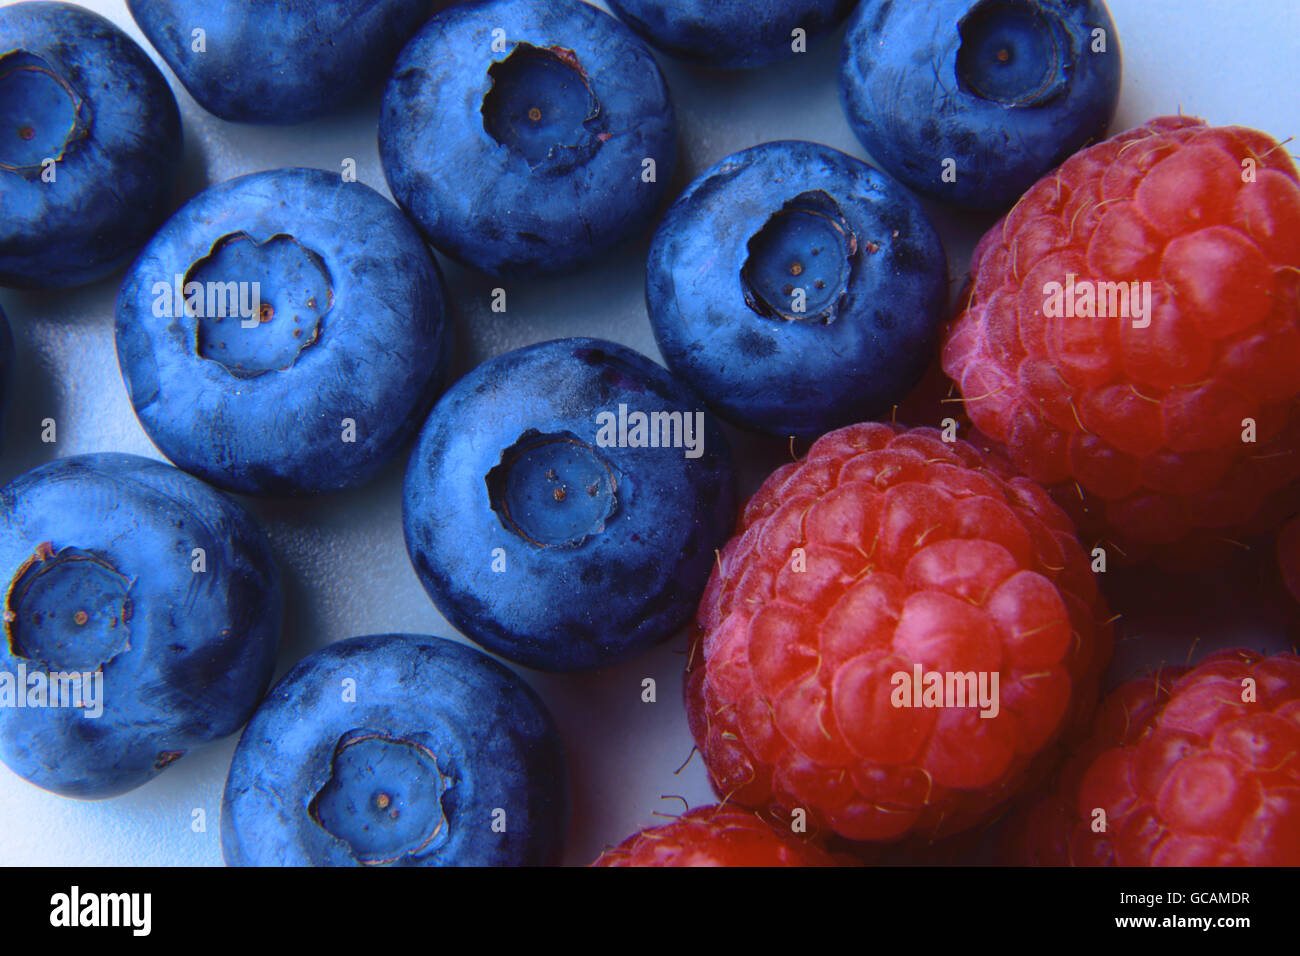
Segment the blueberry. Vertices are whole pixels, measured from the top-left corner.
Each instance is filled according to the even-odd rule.
[[[208,112],[230,121],[266,124],[294,124],[337,111],[383,81],[401,47],[433,10],[433,0],[317,0],[285,3],[280,0],[248,0],[234,5],[226,0],[127,0],[127,5],[138,26],[197,102]]]
[[[177,465],[220,487],[249,494],[303,494],[357,486],[371,478],[419,426],[439,392],[449,365],[451,332],[441,274],[419,235],[397,208],[368,187],[320,170],[284,169],[249,175],[212,187],[189,202],[168,221],[131,266],[118,299],[116,324],[118,357],[137,415],[154,442]]]
[[[419,866],[546,865],[558,862],[568,824],[567,768],[558,732],[543,704],[520,678],[476,649],[434,636],[384,635],[352,638],[329,645],[300,661],[273,689],[246,728],[237,747],[224,792],[221,831],[224,859],[230,866]]]
[[[1121,53],[1114,25],[1103,0],[930,0],[924,3],[864,0],[850,21],[841,64],[841,92],[846,113],[860,141],[884,169],[920,193],[964,207],[994,209],[1012,204],[1038,179],[1090,142],[1103,137],[1117,105],[1121,75]]]
[[[670,55],[708,68],[737,69],[763,66],[794,55],[799,40],[805,44],[828,33],[847,16],[857,0],[638,0],[608,0],[610,7],[640,36]]]
[[[484,3],[453,7],[434,17],[402,51],[385,91],[379,129],[380,154],[391,191],[437,249],[489,274],[519,277],[572,271],[648,225],[668,185],[676,160],[675,119],[665,82],[652,56],[630,31],[608,14],[577,0],[490,0]]]
[[[181,123],[177,103],[159,69],[127,35],[105,18],[77,6],[58,2],[26,2],[0,7],[0,285],[24,288],[56,288],[80,285],[100,279],[119,267],[148,239],[167,215],[182,154]]]
[[[281,596],[279,577],[262,532],[244,510],[195,479],[163,463],[116,453],[58,459],[24,474],[0,490],[0,574],[6,594],[3,617],[6,642],[0,650],[0,760],[36,785],[70,797],[103,798],[137,788],[187,751],[237,731],[254,710],[272,676],[280,632]]]
[[[947,300],[946,259],[941,242],[920,206],[882,172],[831,148],[808,142],[782,141],[759,145],[722,160],[690,185],[661,222],[650,251],[647,272],[647,302],[657,340],[670,369],[700,393],[715,411],[739,425],[776,434],[808,437],[888,412],[921,378],[933,355]]]
[[[735,516],[730,454],[718,427],[686,389],[641,354],[610,342],[579,338],[546,342],[501,355],[481,365],[450,389],[430,415],[408,466],[404,500],[404,525],[408,550],[421,581],[446,619],[479,644],[509,659],[540,670],[567,671],[604,666],[639,652],[678,631],[690,618]]]

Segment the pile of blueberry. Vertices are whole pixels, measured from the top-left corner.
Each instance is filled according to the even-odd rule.
[[[568,826],[568,770],[554,721],[525,681],[486,654],[444,638],[395,634],[349,638],[306,657],[271,689],[284,601],[275,562],[255,521],[229,496],[312,496],[363,486],[397,455],[409,453],[403,496],[405,544],[421,583],[447,620],[486,651],[524,667],[553,672],[603,669],[667,640],[690,625],[743,528],[740,550],[779,549],[778,501],[756,496],[743,519],[728,427],[802,443],[895,412],[934,366],[950,314],[948,257],[918,195],[963,209],[1003,212],[1064,160],[1105,136],[1118,99],[1121,55],[1102,0],[609,0],[616,17],[579,0],[347,0],[229,5],[218,0],[127,0],[139,28],[201,107],[234,123],[291,125],[329,114],[383,85],[377,141],[392,202],[346,174],[302,167],[267,170],[214,185],[175,207],[183,135],[175,96],[151,58],[110,21],[72,4],[40,0],[0,7],[0,286],[55,291],[98,281],[127,266],[116,302],[116,356],[136,416],[169,464],[113,453],[55,459],[0,489],[0,577],[5,589],[0,671],[48,676],[46,706],[0,706],[0,760],[34,784],[71,797],[105,798],[139,786],[192,749],[244,728],[223,795],[221,844],[229,865],[501,865],[557,863]],[[812,51],[847,19],[840,92],[852,127],[880,168],[811,141],[769,141],[723,159],[674,196],[679,134],[670,90],[650,48],[707,69],[746,70]],[[497,356],[451,382],[456,347],[447,282],[431,250],[500,281],[570,274],[651,231],[645,302],[667,369],[625,346],[587,337],[548,341]],[[756,672],[793,675],[793,644],[748,650]],[[696,649],[714,662],[735,635],[710,633]],[[11,363],[10,332],[0,311],[0,387]],[[848,477],[800,473],[823,492]],[[719,671],[708,693],[740,694]],[[59,680],[75,701],[55,707]]]

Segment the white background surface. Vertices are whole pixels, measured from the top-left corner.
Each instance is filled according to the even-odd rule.
[[[1219,124],[1250,124],[1283,139],[1300,131],[1300,3],[1291,0],[1109,0],[1123,49],[1125,76],[1116,130],[1180,109]],[[680,638],[628,664],[592,675],[560,677],[526,673],[556,715],[569,750],[574,784],[574,815],[567,862],[583,863],[661,814],[681,811],[675,793],[694,805],[714,800],[697,757],[677,776],[692,747],[680,701],[684,640]],[[400,486],[406,451],[377,481],[360,491],[307,502],[250,502],[266,526],[286,579],[288,614],[278,673],[314,648],[356,634],[408,631],[454,636],[422,590],[405,554],[400,525]],[[5,420],[0,482],[52,457],[111,450],[161,457],[135,421],[116,363],[111,312],[121,273],[86,289],[54,294],[0,291],[17,342],[18,368]],[[219,808],[222,787],[234,744],[233,738],[184,758],[135,792],[103,802],[79,802],[44,793],[0,766],[0,864],[220,865]],[[777,137],[816,140],[865,158],[839,109],[836,82],[841,32],[799,58],[758,73],[708,74],[663,61],[679,114],[684,152],[677,188],[728,153]],[[458,314],[458,373],[498,353],[536,341],[572,335],[600,335],[658,357],[643,304],[644,240],[575,277],[510,285],[508,314],[490,312],[491,282],[443,262]],[[186,138],[185,195],[240,174],[292,164],[337,169],[345,158],[356,159],[359,179],[387,195],[376,147],[377,95],[343,116],[284,130],[226,124],[200,109],[144,41],[121,0],[82,0],[124,27],[162,66],[180,103]],[[1282,607],[1269,583],[1259,584],[1249,558],[1240,566],[1196,583],[1202,599],[1191,607],[1178,585],[1144,579],[1120,584],[1127,617],[1115,672],[1166,657],[1182,660],[1194,639],[1199,653],[1209,646],[1244,642],[1275,651],[1286,646]],[[971,246],[990,220],[937,215],[956,282],[966,274]],[[41,445],[38,423],[48,416],[59,422],[57,446]],[[658,703],[640,702],[641,679],[658,680]],[[773,451],[765,445],[745,491],[750,491]],[[207,832],[192,832],[195,809],[206,812]],[[742,439],[738,454],[761,451]]]

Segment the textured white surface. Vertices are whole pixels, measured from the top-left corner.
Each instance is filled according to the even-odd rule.
[[[1300,120],[1300,5],[1293,0],[1109,0],[1125,55],[1124,86],[1116,130],[1180,109],[1212,121],[1256,126],[1285,139]],[[673,775],[692,750],[680,697],[684,642],[681,638],[635,661],[601,673],[571,678],[525,674],[556,714],[570,752],[576,802],[568,862],[583,863],[662,813],[679,812],[678,793],[693,805],[713,799],[698,760]],[[454,635],[427,599],[407,559],[400,528],[400,483],[406,453],[377,482],[357,492],[306,502],[252,502],[268,530],[286,578],[289,612],[278,673],[317,646],[357,634],[398,631]],[[116,364],[111,315],[120,274],[83,290],[54,294],[0,292],[15,332],[20,366],[4,426],[6,445],[0,482],[55,456],[110,450],[160,457],[134,419]],[[85,803],[47,795],[0,766],[0,864],[219,865],[218,822],[221,791],[234,739],[185,758],[139,790],[105,802]],[[679,113],[684,152],[679,186],[724,155],[765,140],[809,138],[864,157],[840,110],[836,92],[839,35],[800,58],[759,73],[711,76],[663,61]],[[460,373],[495,354],[536,341],[577,334],[601,335],[658,357],[643,305],[644,240],[576,277],[510,285],[508,313],[495,315],[488,306],[492,283],[443,262],[458,312]],[[359,179],[387,194],[375,147],[376,97],[340,117],[283,130],[228,124],[203,112],[163,66],[181,105],[186,134],[185,194],[246,172],[295,165],[337,169],[346,157],[356,159]],[[1286,645],[1270,594],[1228,585],[1210,588],[1222,627],[1199,644],[1253,643],[1274,650]],[[1150,632],[1176,631],[1171,642],[1121,646],[1117,671],[1127,671],[1157,656],[1184,657],[1187,632],[1169,611],[1182,597],[1142,597],[1146,590],[1133,585],[1134,605],[1147,603]],[[936,214],[956,280],[966,273],[971,246],[989,220]],[[122,26],[148,49],[121,0],[82,0]],[[754,459],[750,484],[774,458],[773,446],[741,439],[735,450]],[[49,416],[59,422],[57,445],[41,445],[39,422]],[[657,679],[658,704],[640,702],[641,679]],[[1210,611],[1187,614],[1191,627],[1204,626]],[[194,832],[195,811],[206,814],[206,832]],[[1254,578],[1248,566],[1237,571],[1237,585]]]

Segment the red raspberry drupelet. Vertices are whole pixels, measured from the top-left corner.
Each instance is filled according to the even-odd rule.
[[[1053,792],[1008,827],[1009,862],[1023,865],[1216,866],[1300,865],[1300,657],[1290,653],[1265,657],[1250,650],[1216,652],[1193,669],[1177,668],[1125,684],[1111,694],[1101,708],[1093,736],[1072,757]]]
[[[1099,677],[1110,656],[1110,633],[1099,592],[1069,519],[1033,481],[1009,475],[996,461],[963,441],[944,442],[938,431],[867,423],[829,433],[814,444],[805,460],[778,468],[746,506],[739,531],[722,552],[700,606],[686,689],[691,729],[717,792],[729,800],[762,809],[780,825],[788,825],[794,810],[805,809],[810,824],[854,841],[896,841],[911,836],[940,837],[980,823],[1030,781],[1063,731],[1078,729],[1096,704]],[[979,706],[896,706],[893,694],[916,665],[926,673],[997,675],[997,715],[983,718]]]
[[[597,867],[774,867],[837,866],[837,862],[821,849],[790,834],[780,832],[751,812],[717,805],[695,808],[670,823],[640,831],[615,848],[608,849],[591,865]]]
[[[1265,499],[1300,476],[1300,190],[1296,168],[1284,147],[1263,133],[1240,127],[1212,128],[1191,117],[1165,117],[1084,150],[1036,184],[976,248],[968,304],[946,338],[941,363],[960,388],[968,414],[979,430],[1007,447],[1016,467],[1041,483],[1079,485],[1098,532],[1136,558],[1238,533],[1256,518]],[[1243,441],[1248,417],[1254,420],[1257,442]],[[1138,317],[1146,289],[1150,292],[1149,311]]]

